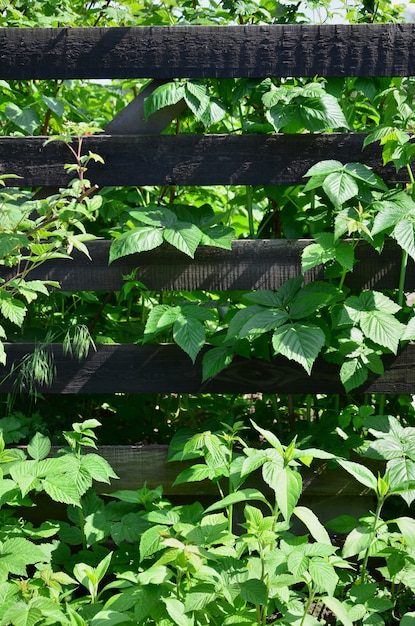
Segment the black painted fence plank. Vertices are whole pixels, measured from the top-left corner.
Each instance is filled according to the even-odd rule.
[[[91,163],[86,176],[98,186],[161,185],[289,185],[305,183],[304,175],[311,166],[322,160],[335,158],[343,162],[363,162],[391,182],[406,182],[408,178],[404,168],[396,174],[393,164],[384,169],[379,146],[372,144],[362,151],[362,147],[366,134],[359,133],[244,135],[188,135],[152,136],[100,135],[83,138],[83,154],[90,150],[100,155],[106,161],[104,165]],[[7,184],[14,186],[65,186],[73,176],[64,171],[64,165],[73,161],[69,149],[63,142],[57,141],[45,144],[45,137],[1,137],[0,142],[0,174],[17,174],[22,178],[9,180]]]
[[[127,256],[108,265],[109,241],[94,241],[87,243],[91,259],[74,250],[73,259],[59,259],[46,262],[28,275],[33,279],[59,281],[62,291],[119,291],[124,284],[123,277],[136,271],[136,279],[140,281],[150,290],[160,291],[227,290],[277,289],[287,280],[301,274],[301,252],[312,240],[293,240],[277,239],[273,240],[238,240],[233,242],[231,251],[207,246],[197,249],[194,260],[166,244],[155,250]],[[398,247],[392,240],[388,240],[381,255],[365,242],[361,242],[356,250],[357,264],[347,279],[347,285],[355,290],[366,289],[392,289],[398,287],[401,257]],[[410,259],[407,274],[406,290],[415,292],[415,277],[414,264]],[[324,279],[323,267],[318,266],[306,273],[305,282]],[[0,278],[9,279],[14,275],[13,270],[0,266]]]
[[[276,357],[273,362],[237,358],[226,370],[207,382],[202,383],[200,358],[193,364],[189,357],[179,348],[173,344],[155,345],[139,345],[121,344],[101,345],[80,363],[62,354],[61,344],[53,344],[49,347],[54,353],[57,370],[57,375],[52,387],[39,387],[39,392],[56,394],[91,393],[250,393],[256,392],[275,393],[344,393],[336,367],[320,359],[316,363],[309,377],[300,365],[281,357]],[[408,345],[398,357],[387,357],[387,367],[383,377],[374,377],[356,392],[373,393],[404,394],[415,393],[415,345]],[[33,350],[34,344],[17,344],[6,344],[8,367],[0,366],[0,392],[12,392],[15,375],[5,378],[12,364],[17,365],[22,358]]]
[[[358,25],[287,25],[132,27],[92,28],[0,28],[0,79],[140,78],[221,77],[312,76],[400,76],[415,74],[415,48],[414,44],[415,24],[362,24]]]

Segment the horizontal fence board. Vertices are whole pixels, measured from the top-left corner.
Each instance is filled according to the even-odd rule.
[[[406,76],[415,74],[414,24],[362,24],[358,25],[284,25],[137,27],[89,28],[0,28],[0,79],[142,78],[219,77],[243,77],[264,78],[270,76]]]
[[[87,176],[93,184],[101,186],[158,185],[289,185],[305,183],[304,175],[311,166],[322,160],[336,158],[344,163],[351,162],[363,162],[390,182],[408,182],[408,177],[403,168],[397,174],[392,163],[383,168],[381,153],[377,144],[371,144],[362,152],[365,133],[339,133],[317,134],[299,134],[245,135],[170,135],[166,136],[136,135],[98,135],[84,138],[82,152],[86,155],[89,150],[100,155],[105,161],[105,165],[90,163]],[[64,170],[64,164],[74,161],[67,146],[61,140],[45,144],[46,137],[1,137],[0,142],[0,174],[18,174],[20,178],[6,181],[9,186],[65,186],[73,176]]]
[[[151,445],[147,446],[99,446],[97,452],[110,463],[120,480],[113,480],[110,486],[100,483],[95,483],[98,493],[110,493],[116,490],[136,490],[146,485],[150,490],[162,485],[164,495],[169,496],[185,495],[212,496],[218,497],[218,488],[212,481],[206,480],[193,483],[173,484],[179,473],[194,462],[167,461],[168,445]],[[341,468],[334,466],[328,467],[327,463],[316,461],[308,468],[302,468],[301,473],[303,480],[303,496],[340,496],[355,495],[362,496],[368,494],[368,489],[361,485]],[[258,487],[260,482],[266,494],[270,490],[258,474],[249,477],[246,486]],[[368,465],[373,466],[378,469],[381,464],[368,461]]]
[[[282,357],[277,357],[271,362],[254,359],[249,360],[237,357],[227,369],[205,383],[201,382],[201,359],[204,349],[194,365],[182,350],[173,344],[147,345],[115,344],[98,345],[96,351],[91,350],[88,357],[80,362],[63,354],[61,344],[51,344],[50,348],[55,356],[57,375],[51,387],[38,387],[39,392],[56,394],[91,393],[256,393],[344,393],[336,367],[321,359],[316,362],[311,376],[307,375],[301,366]],[[407,394],[415,392],[415,344],[410,344],[397,356],[385,357],[386,372],[382,377],[373,377],[355,393],[366,393]],[[9,366],[0,368],[0,392],[11,392],[14,388],[15,373],[7,377],[11,365],[17,365],[24,356],[33,351],[34,344],[5,344]]]
[[[213,247],[202,247],[197,250],[194,260],[166,244],[152,251],[126,256],[108,265],[110,241],[92,241],[87,244],[91,258],[75,250],[71,259],[57,259],[46,262],[28,275],[30,279],[58,281],[63,291],[119,291],[124,283],[123,276],[130,275],[135,272],[135,278],[151,291],[236,290],[277,289],[287,280],[301,274],[301,253],[311,240],[296,240],[276,239],[272,240],[237,240],[232,242],[232,251]],[[367,243],[361,242],[356,250],[357,264],[347,279],[347,285],[354,290],[367,289],[394,289],[399,283],[401,253],[396,243],[387,239],[381,256]],[[413,261],[409,259],[409,266],[406,275],[406,290],[415,292],[415,274]],[[305,282],[324,279],[324,271],[321,265],[305,273]],[[12,269],[0,266],[0,278],[10,279],[14,274]]]

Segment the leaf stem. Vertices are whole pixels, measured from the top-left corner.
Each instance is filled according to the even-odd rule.
[[[404,250],[402,250],[402,256],[400,274],[399,280],[398,301],[399,306],[403,306],[404,293],[406,274],[407,265],[408,261],[408,253]]]
[[[249,228],[249,236],[251,240],[255,238],[254,226],[253,211],[253,192],[252,185],[246,185],[246,200],[248,216]]]

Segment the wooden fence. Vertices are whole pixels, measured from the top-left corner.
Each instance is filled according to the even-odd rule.
[[[102,78],[154,78],[154,82],[108,125],[105,134],[84,138],[84,148],[101,154],[106,165],[91,165],[87,176],[99,185],[292,185],[304,182],[303,176],[312,164],[327,158],[365,162],[390,182],[405,182],[405,175],[391,167],[383,168],[379,146],[372,144],[362,152],[364,133],[346,133],[283,135],[159,135],[162,130],[183,108],[183,103],[167,108],[144,121],[143,99],[155,86],[171,78],[320,76],[327,77],[367,76],[415,76],[415,25],[276,25],[266,26],[13,29],[0,29],[0,80]],[[338,393],[343,390],[334,367],[319,359],[310,377],[294,363],[278,357],[271,362],[237,359],[223,372],[202,384],[200,357],[194,366],[186,355],[174,345],[101,345],[80,363],[63,356],[61,346],[53,344],[58,374],[52,387],[39,390],[50,393],[147,392],[207,392]],[[301,270],[301,252],[307,242],[288,240],[235,241],[231,251],[208,248],[198,250],[194,261],[172,249],[163,248],[121,259],[108,267],[109,241],[89,243],[91,259],[75,254],[73,259],[48,262],[37,272],[36,277],[59,281],[63,290],[111,291],[121,289],[123,276],[139,266],[137,278],[152,290],[188,290],[275,289]],[[57,142],[44,145],[43,137],[0,137],[0,173],[19,173],[19,186],[64,186],[69,180],[63,166],[68,160],[67,147]],[[398,282],[400,257],[393,245],[388,245],[380,257],[363,244],[358,251],[361,260],[350,279],[352,288],[393,288]],[[390,357],[384,376],[371,378],[359,391],[382,393],[415,393],[415,346],[409,345],[396,357]],[[8,366],[0,369],[0,380],[6,375],[11,364],[33,349],[32,344],[7,344]],[[11,391],[14,379],[10,375],[0,387],[1,393]],[[322,267],[307,273],[308,282],[322,276]],[[415,291],[415,273],[408,272],[407,289]],[[9,269],[2,268],[1,275],[7,277]]]

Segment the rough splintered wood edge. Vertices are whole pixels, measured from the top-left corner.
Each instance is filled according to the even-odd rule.
[[[100,187],[110,186],[169,185],[191,186],[204,185],[282,185],[305,184],[304,176],[310,167],[318,162],[335,157],[344,162],[363,162],[390,183],[407,183],[408,177],[404,167],[397,173],[392,163],[383,167],[381,150],[375,142],[362,149],[366,133],[346,133],[328,133],[213,135],[96,135],[83,138],[83,151],[98,153],[104,160],[104,164],[91,163],[88,167],[88,178]],[[5,174],[19,173],[19,179],[8,179],[7,184],[11,186],[67,186],[72,176],[63,167],[72,160],[68,147],[61,141],[45,143],[45,137],[0,137],[0,173]]]
[[[95,28],[0,28],[0,79],[140,78],[222,77],[315,76],[409,76],[415,74],[415,53],[413,44],[415,28],[413,24],[350,24],[344,25],[288,25],[129,27]]]
[[[344,394],[344,388],[341,383],[337,366],[318,358],[309,377],[301,366],[278,355],[271,361],[235,357],[232,363],[216,376],[202,383],[201,360],[208,347],[202,350],[195,363],[177,346],[172,344],[157,345],[101,344],[80,362],[63,354],[62,344],[51,344],[48,349],[53,352],[57,373],[51,387],[39,386],[38,391],[42,393],[60,394],[93,393],[215,393],[327,393]],[[415,392],[415,344],[408,344],[397,357],[391,355],[384,358],[385,372],[383,376],[370,375],[368,381],[353,392],[364,393],[408,394]],[[17,344],[4,344],[9,365],[0,367],[1,393],[15,391],[16,370],[8,377],[13,362],[16,366],[23,357],[33,351],[35,344]]]

